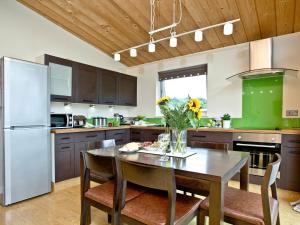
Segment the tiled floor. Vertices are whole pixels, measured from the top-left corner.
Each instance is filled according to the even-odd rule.
[[[0,207],[0,225],[79,225],[80,205],[79,183],[79,179],[77,178],[55,184],[55,191],[52,193],[13,205],[5,208]],[[279,190],[280,206],[281,225],[300,225],[300,214],[293,211],[289,205],[289,202],[300,198],[300,193]],[[92,225],[103,225],[107,224],[107,215],[93,208],[92,215]],[[261,189],[256,185],[250,185],[250,191],[257,192]],[[237,186],[237,182],[231,182],[229,186]],[[191,224],[195,224],[194,220]]]

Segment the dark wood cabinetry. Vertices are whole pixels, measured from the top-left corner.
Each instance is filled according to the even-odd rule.
[[[75,63],[73,68],[74,72],[74,75],[76,79],[76,96],[75,101],[76,103],[80,103],[97,104],[98,102],[98,68],[79,63]]]
[[[118,73],[111,71],[102,69],[101,72],[101,88],[100,93],[101,93],[99,101],[99,103],[111,105],[116,105],[118,102],[118,92],[117,94],[118,88]]]
[[[93,104],[119,105],[132,106],[137,106],[137,78],[135,77],[104,69],[72,61],[49,55],[45,55],[45,64],[53,63],[69,67],[71,68],[72,74],[70,74],[72,81],[71,93],[70,96],[58,95],[51,95],[51,101]],[[63,82],[67,84],[68,80],[64,80],[67,75],[59,69],[59,73],[54,76],[60,78],[55,80],[57,85],[52,87],[57,87],[60,91],[63,90],[66,85],[62,83]],[[54,81],[50,83],[54,85]],[[71,85],[67,85],[66,89]],[[58,79],[62,79],[62,82]]]
[[[58,102],[73,102],[76,93],[75,92],[75,88],[74,88],[76,80],[74,79],[73,72],[73,61],[57,57],[49,55],[45,54],[47,55],[44,55],[44,63],[45,65],[49,65],[51,63],[68,67],[70,67],[72,72],[72,84],[70,88],[71,88],[71,96],[52,94],[51,92],[51,101]],[[52,84],[53,86],[53,82],[51,82]],[[51,74],[51,71],[50,72]]]
[[[132,106],[136,106],[137,104],[137,78],[135,77],[122,74],[121,73],[118,77],[118,103],[119,105]]]
[[[135,128],[131,129],[131,141],[138,142],[152,141],[151,142],[157,141],[158,137],[159,134],[164,133],[164,130],[162,129],[133,129]]]
[[[128,129],[124,129],[122,130],[116,130],[106,131],[106,139],[114,139],[116,143],[116,145],[120,145],[125,144],[129,142],[130,142],[130,130]]]
[[[232,140],[233,136],[232,133],[228,132],[215,132],[195,131],[189,131],[187,135],[187,145],[190,147],[201,147],[201,144],[204,143],[215,143],[228,144],[230,150],[231,148],[232,150]]]
[[[89,148],[92,148],[98,146],[100,141],[105,139],[105,131],[96,132],[73,133],[69,134],[59,134],[55,135],[55,181],[57,182],[68,179],[76,177],[80,175],[80,152],[85,151]]]
[[[281,166],[280,185],[282,188],[294,191],[300,191],[300,174],[299,176],[300,170],[300,135],[283,135],[282,138],[282,146],[281,150],[282,160]]]

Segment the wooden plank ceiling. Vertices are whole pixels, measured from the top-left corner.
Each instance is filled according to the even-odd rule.
[[[300,0],[182,0],[183,6],[183,17],[181,22],[176,31],[178,33],[238,18],[242,20],[234,25],[234,33],[230,36],[224,36],[221,27],[209,30],[204,32],[204,39],[201,43],[194,42],[193,35],[189,35],[178,38],[178,48],[170,48],[168,41],[164,41],[157,44],[155,53],[148,53],[146,47],[138,49],[138,57],[132,59],[127,52],[121,54],[121,62],[128,66],[132,66],[159,60],[241,43],[300,31]],[[150,26],[150,7],[149,0],[17,0],[33,10],[87,42],[111,56],[113,52],[131,47],[149,41],[149,37],[148,33]],[[162,27],[172,23],[172,0],[157,0],[156,17],[156,28]],[[169,36],[169,31],[165,31],[154,35],[155,39]]]

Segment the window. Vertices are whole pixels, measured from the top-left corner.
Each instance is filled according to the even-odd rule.
[[[184,100],[189,96],[193,98],[197,98],[201,101],[202,105],[202,109],[205,113],[207,110],[207,64],[203,65],[197,66],[175,70],[160,72],[159,71],[160,89],[161,96],[169,96],[176,99],[180,100]]]

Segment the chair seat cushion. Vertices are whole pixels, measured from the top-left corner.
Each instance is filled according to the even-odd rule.
[[[124,215],[145,224],[152,225],[162,225],[166,223],[167,212],[168,208],[168,198],[167,193],[155,191],[148,191],[136,198],[126,203],[125,207],[122,211],[122,215]],[[177,194],[176,204],[175,225],[182,221],[198,209],[201,203],[201,199],[199,199],[185,195]]]
[[[102,204],[108,207],[112,208],[113,206],[114,191],[115,183],[114,181],[109,181],[101,185],[91,188],[85,193],[85,197],[92,200]],[[140,195],[146,191],[143,188],[136,185],[130,184],[128,184],[126,191],[126,201],[128,201]]]
[[[262,198],[260,194],[253,193],[238,189],[228,187],[225,189],[224,204],[224,216],[244,221],[251,224],[260,225],[264,225],[264,219],[262,202]],[[278,211],[278,201],[270,197],[270,203],[273,219]],[[202,201],[200,208],[208,211],[209,207],[209,197]]]

